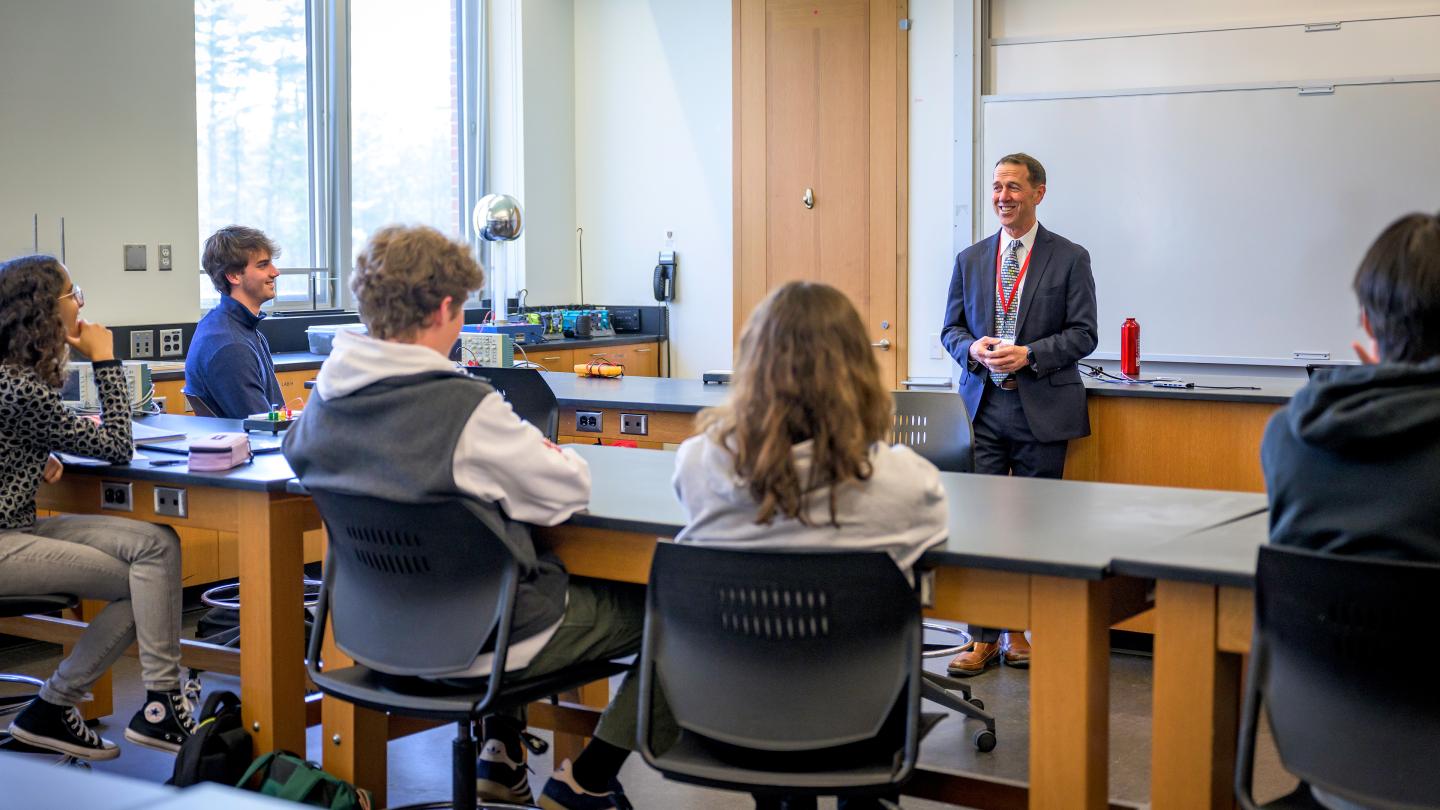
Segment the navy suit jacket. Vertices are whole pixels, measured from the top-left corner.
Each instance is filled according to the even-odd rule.
[[[1038,230],[1023,283],[1017,319],[1016,344],[1033,349],[1036,364],[1017,373],[1018,391],[1031,430],[1038,441],[1059,441],[1090,434],[1085,390],[1076,364],[1097,346],[1097,319],[1095,287],[1088,250],[1040,226]],[[941,339],[947,351],[960,365],[959,391],[973,420],[978,410],[985,385],[989,384],[987,369],[969,358],[970,345],[981,336],[993,336],[996,301],[996,266],[1000,244],[999,232],[960,252],[955,261]]]

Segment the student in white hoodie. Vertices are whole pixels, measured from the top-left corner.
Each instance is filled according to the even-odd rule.
[[[498,511],[510,529],[505,536],[522,569],[506,671],[519,678],[541,675],[579,661],[618,658],[638,651],[643,625],[644,590],[639,586],[570,578],[555,556],[537,553],[524,524],[557,525],[588,504],[591,477],[586,462],[575,453],[552,444],[487,384],[461,371],[447,358],[463,323],[463,301],[483,284],[483,272],[466,247],[430,228],[391,226],[376,232],[357,261],[351,284],[369,335],[341,332],[318,376],[316,387],[302,418],[288,432],[283,451],[306,486],[413,502],[453,497],[468,498],[479,507]],[[573,764],[565,762],[545,787],[540,804],[547,808],[611,808],[625,802],[614,777],[635,740],[634,687],[628,677],[611,708],[602,716],[593,741]],[[517,714],[485,718],[477,772],[479,796],[486,801],[530,804],[533,798],[526,776],[523,718]],[[479,651],[470,665],[449,677],[477,677],[489,674],[492,656]]]
[[[893,399],[884,384],[860,316],[844,294],[822,283],[792,282],[773,291],[753,312],[741,335],[731,395],[725,404],[700,414],[700,434],[682,443],[672,484],[689,520],[676,541],[742,548],[829,551],[886,550],[907,576],[925,550],[944,541],[947,534],[947,504],[937,468],[907,447],[888,444],[893,417]],[[880,806],[851,800],[843,807]],[[793,799],[785,807],[801,806]]]

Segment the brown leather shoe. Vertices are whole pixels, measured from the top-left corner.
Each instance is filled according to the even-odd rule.
[[[1004,651],[1003,660],[1007,666],[1024,669],[1030,667],[1031,647],[1023,632],[1004,632],[1001,637],[1001,645]]]
[[[947,668],[948,673],[953,676],[968,677],[980,674],[988,668],[999,664],[1001,649],[998,643],[973,642],[961,648],[962,652],[952,659]]]

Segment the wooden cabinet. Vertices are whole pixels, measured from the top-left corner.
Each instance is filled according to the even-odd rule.
[[[515,360],[527,359],[551,371],[568,372],[573,372],[575,350],[546,348],[542,345],[526,349],[524,355],[517,353]]]
[[[285,404],[292,409],[303,408],[308,401],[310,390],[305,387],[305,383],[314,379],[318,373],[318,369],[298,370],[277,372],[276,376],[285,399]],[[184,379],[154,382],[154,397],[165,397],[165,413],[188,415],[193,415],[183,393]]]
[[[308,401],[310,390],[305,387],[305,383],[316,378],[318,369],[278,372],[276,376],[285,400],[284,406],[293,409],[303,408]]]
[[[625,366],[626,376],[659,376],[658,343],[645,343],[595,347],[588,349],[574,349],[574,363],[584,363],[604,360]]]

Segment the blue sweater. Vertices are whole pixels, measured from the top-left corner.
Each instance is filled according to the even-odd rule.
[[[265,315],[253,315],[245,306],[227,295],[221,297],[220,304],[204,316],[197,325],[186,360],[185,392],[206,402],[220,418],[240,418],[269,411],[274,406],[283,407],[285,403],[275,372],[268,341],[256,328]]]

